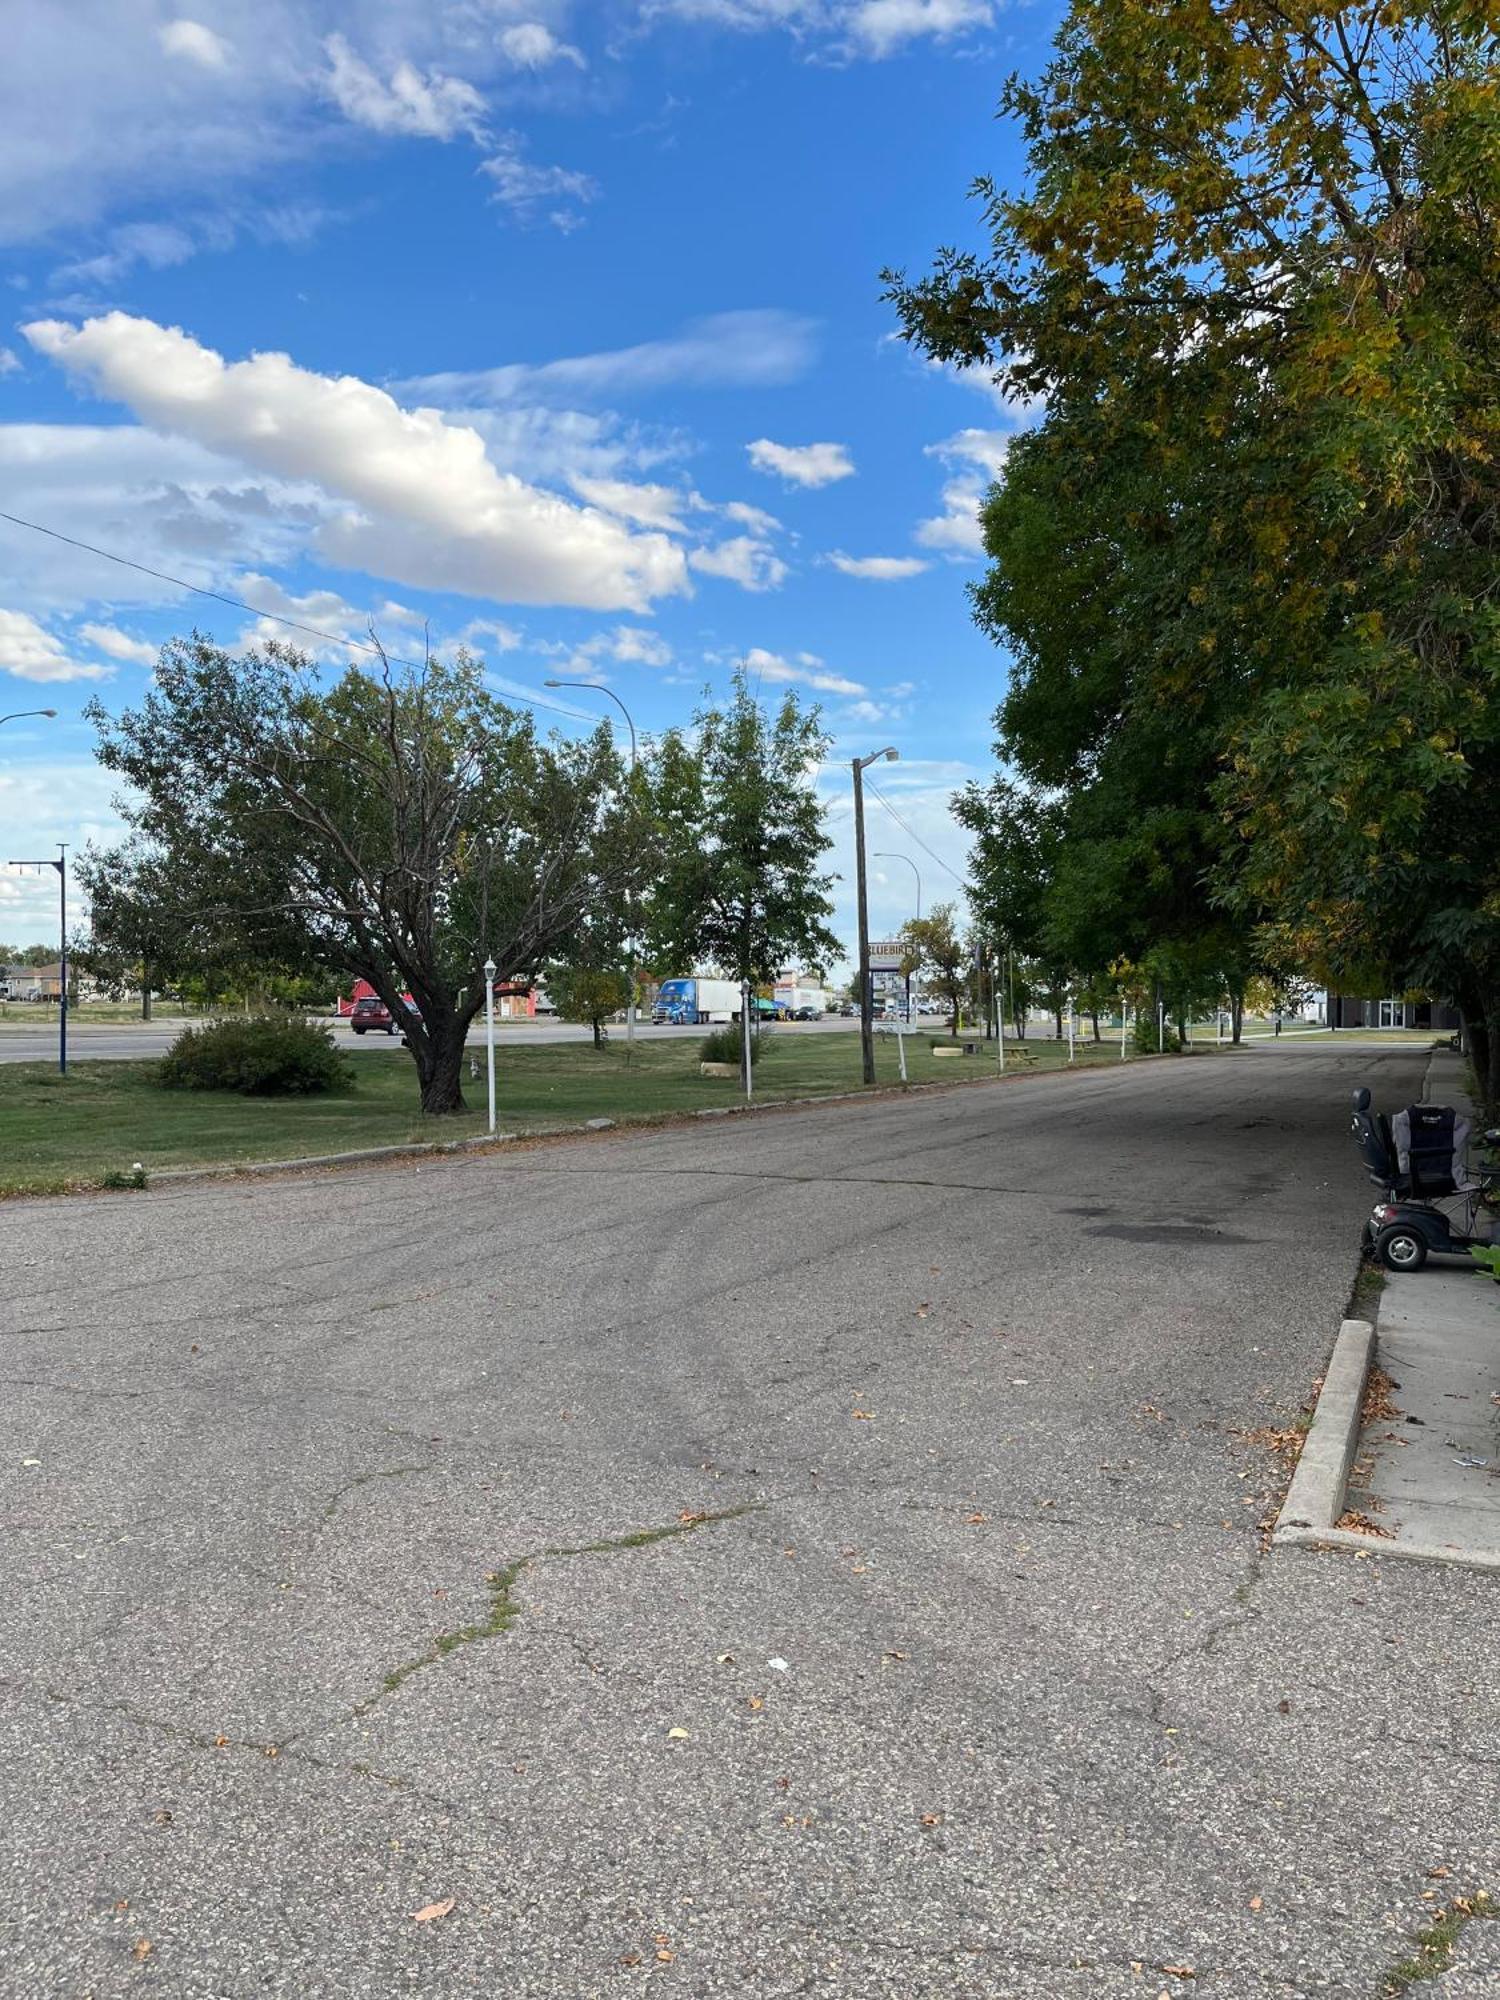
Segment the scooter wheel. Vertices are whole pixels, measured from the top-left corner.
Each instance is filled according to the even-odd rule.
[[[1387,1269],[1398,1272],[1409,1273],[1421,1270],[1427,1261],[1428,1247],[1421,1235],[1407,1225],[1397,1223],[1384,1228],[1376,1238],[1375,1248],[1381,1262]]]

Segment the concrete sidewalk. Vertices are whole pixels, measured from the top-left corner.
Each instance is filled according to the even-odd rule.
[[[1370,1395],[1346,1503],[1373,1524],[1391,1552],[1500,1568],[1500,1288],[1487,1278],[1453,1262],[1408,1275],[1388,1273],[1378,1312],[1376,1364],[1390,1380],[1389,1396]],[[1425,1092],[1430,1101],[1454,1105],[1481,1124],[1463,1091],[1463,1059],[1441,1052],[1433,1056]]]

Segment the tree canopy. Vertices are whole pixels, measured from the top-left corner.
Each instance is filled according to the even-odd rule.
[[[329,680],[298,652],[275,643],[236,657],[197,636],[167,646],[141,707],[112,717],[98,700],[90,705],[101,761],[133,787],[119,802],[134,839],[89,864],[103,944],[118,919],[121,950],[209,962],[231,955],[293,973],[321,971],[367,980],[406,1029],[426,1111],[461,1109],[460,1069],[467,1028],[484,1001],[483,961],[492,955],[504,980],[528,980],[566,949],[590,913],[618,902],[650,867],[650,823],[603,727],[581,743],[539,739],[530,718],[493,699],[469,657],[410,668],[350,669]]]
[[[691,735],[670,731],[659,744],[654,794],[661,855],[643,917],[655,962],[684,973],[704,964],[755,984],[770,982],[789,962],[819,970],[840,954],[839,942],[829,929],[831,876],[818,870],[830,843],[813,775],[830,747],[816,707],[804,709],[791,691],[769,715],[739,668],[728,707],[699,709]]]
[[[1046,808],[1064,829],[1046,882],[1044,928],[1085,966],[1109,948],[1138,959],[1144,940],[1180,949],[1218,932],[1217,952],[1245,978],[1257,965],[1307,964],[1333,981],[1371,975],[1452,995],[1464,1009],[1493,1092],[1500,1084],[1500,733],[1497,539],[1500,511],[1500,105],[1493,6],[1371,4],[1288,8],[1269,0],[1074,0],[1044,75],[1005,94],[1026,141],[1030,177],[1017,191],[978,182],[989,247],[943,251],[927,279],[891,284],[906,335],[938,359],[990,370],[1009,395],[1042,414],[1014,443],[983,518],[992,567],[974,595],[979,622],[1013,650],[1016,670],[997,717],[1000,752],[1020,790],[993,800],[993,825]]]

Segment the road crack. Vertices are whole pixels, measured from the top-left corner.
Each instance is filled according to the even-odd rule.
[[[347,1712],[346,1721],[360,1717],[396,1692],[415,1675],[437,1665],[455,1651],[505,1635],[522,1614],[514,1593],[522,1577],[542,1562],[629,1552],[765,1510],[765,1502],[750,1502],[728,1509],[687,1515],[668,1525],[637,1530],[621,1537],[575,1545],[552,1545],[527,1553],[485,1577],[489,1600],[486,1616],[456,1630],[439,1634],[428,1649],[388,1670],[379,1687]]]

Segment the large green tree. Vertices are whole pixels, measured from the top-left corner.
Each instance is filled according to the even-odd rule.
[[[660,859],[643,916],[653,963],[687,974],[701,964],[757,985],[772,981],[789,962],[819,970],[841,954],[838,940],[828,928],[830,876],[819,869],[830,842],[813,776],[830,748],[817,708],[805,709],[790,691],[770,714],[737,670],[728,706],[701,708],[691,733],[671,732],[660,743],[653,795]]]
[[[937,357],[991,370],[1013,395],[1043,402],[1044,420],[1012,450],[985,524],[994,566],[977,596],[981,620],[1015,649],[1017,676],[1002,713],[1002,743],[1029,781],[1060,789],[1077,834],[1103,830],[1105,898],[1182,944],[1212,922],[1256,930],[1262,956],[1434,985],[1462,1004],[1493,1087],[1500,1086],[1500,866],[1491,833],[1500,799],[1500,634],[1493,602],[1500,514],[1500,125],[1494,6],[1383,3],[1289,8],[1272,0],[1074,0],[1045,74],[1006,93],[1029,149],[1029,181],[1015,191],[979,183],[989,248],[944,252],[929,279],[892,287],[908,335]]]
[[[483,1003],[483,961],[492,955],[504,980],[529,980],[566,948],[589,912],[620,902],[649,866],[650,826],[604,728],[582,743],[539,739],[530,719],[494,700],[471,659],[325,676],[303,655],[275,643],[236,657],[197,636],[164,648],[153,685],[138,708],[112,717],[97,700],[90,707],[102,762],[131,785],[119,804],[136,840],[123,856],[99,858],[99,880],[110,882],[133,922],[145,906],[181,955],[221,953],[288,973],[325,971],[367,980],[405,1027],[426,1112],[462,1109],[461,1066],[468,1027]],[[112,902],[95,913],[108,931]]]

